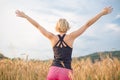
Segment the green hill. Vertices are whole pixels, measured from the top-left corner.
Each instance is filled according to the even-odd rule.
[[[120,51],[105,51],[103,52],[96,52],[92,54],[86,55],[87,56],[78,57],[79,60],[84,58],[85,59],[89,57],[89,59],[90,57],[92,61],[98,60],[102,60],[102,59],[107,57],[107,56],[111,58],[115,57],[119,59],[120,61]]]

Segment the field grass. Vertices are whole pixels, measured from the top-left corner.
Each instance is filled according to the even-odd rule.
[[[101,61],[97,61],[94,63],[93,64],[89,58],[85,59],[87,60],[84,59],[80,60],[80,61],[76,59],[75,59],[72,61],[73,75],[71,76],[73,80],[120,80],[120,61],[116,58],[111,59],[111,58],[107,57],[109,58],[104,59]],[[4,60],[0,60],[0,80],[46,80],[46,77],[50,66],[52,62],[52,60],[48,61],[40,61],[32,60],[28,61],[20,60],[14,60],[2,59]]]

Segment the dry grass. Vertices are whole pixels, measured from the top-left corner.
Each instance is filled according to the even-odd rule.
[[[113,59],[113,60],[109,58],[107,58],[101,61],[97,62],[93,64],[89,58],[88,59],[79,61],[75,61],[75,64],[73,63],[74,74],[72,75],[74,76],[73,80],[120,80],[120,61],[118,59],[114,58]]]
[[[85,60],[78,61],[77,59],[73,61],[72,65],[73,69],[73,77],[72,75],[73,80],[120,80],[120,61],[116,58],[110,59],[109,57],[101,61],[97,62],[96,62],[93,64],[89,58]],[[27,62],[23,60],[10,60],[6,59],[4,60],[0,60],[0,80],[46,80],[47,73],[52,61],[45,61],[47,62],[40,61],[36,61],[32,60]]]

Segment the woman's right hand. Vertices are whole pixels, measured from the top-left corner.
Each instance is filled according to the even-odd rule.
[[[17,10],[15,11],[16,15],[16,16],[24,18],[28,17],[27,16],[24,12]]]

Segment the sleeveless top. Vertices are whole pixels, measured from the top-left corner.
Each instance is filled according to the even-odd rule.
[[[52,63],[52,66],[63,67],[64,68],[71,69],[71,65],[72,57],[71,59],[72,52],[72,48],[67,45],[64,40],[64,38],[66,34],[65,34],[62,36],[58,35],[59,39],[59,40],[55,45],[53,48],[54,55],[54,59]]]

